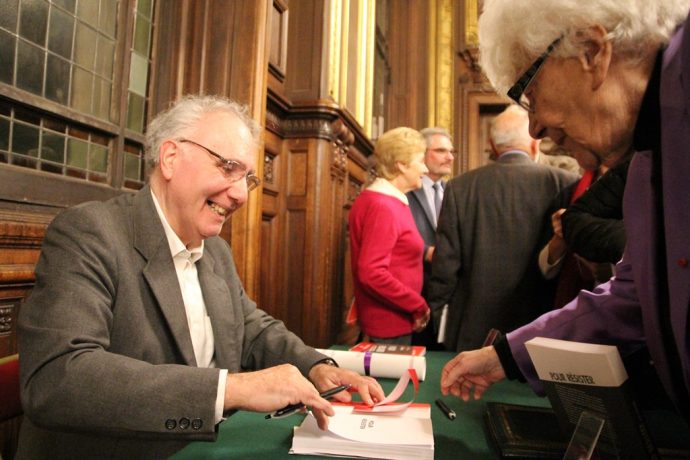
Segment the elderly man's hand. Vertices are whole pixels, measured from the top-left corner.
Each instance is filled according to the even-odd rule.
[[[353,371],[325,364],[317,364],[309,371],[309,378],[314,384],[318,390],[322,392],[341,385],[348,384],[351,386],[351,390],[359,393],[362,401],[368,405],[372,405],[385,398],[384,391],[376,380],[370,377],[360,375]],[[312,411],[322,429],[327,428],[327,416],[317,409]],[[341,402],[350,402],[352,399],[351,394],[347,391],[342,391],[331,398]]]
[[[505,378],[505,374],[497,354],[493,346],[488,346],[480,349],[460,353],[445,365],[442,371],[441,391],[445,396],[449,393],[466,401],[470,399],[471,393],[474,399],[480,399],[483,394],[489,386]]]
[[[273,412],[291,404],[297,404],[301,403],[318,413],[317,419],[321,428],[325,429],[327,425],[327,415],[334,415],[333,409],[328,401],[320,397],[319,392],[310,381],[303,376],[295,366],[286,364],[253,372],[229,373],[227,377],[224,405],[224,410],[236,409],[259,412]]]

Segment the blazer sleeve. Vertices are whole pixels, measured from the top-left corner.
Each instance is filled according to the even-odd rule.
[[[626,236],[622,213],[622,202],[629,162],[628,160],[620,165],[610,170],[591,185],[585,193],[569,207],[562,217],[562,221],[564,237],[568,245],[574,252],[591,261],[614,263],[618,262],[622,256],[626,241]]]
[[[233,306],[240,305],[243,322],[241,361],[242,370],[253,370],[262,369],[288,363],[295,365],[306,378],[313,365],[327,357],[308,346],[295,334],[289,331],[283,322],[269,315],[263,310],[258,308],[255,302],[248,297],[242,285],[227,243],[223,240],[217,239],[225,247],[217,261],[223,267],[220,274],[228,283],[231,298],[230,302]]]
[[[574,341],[618,345],[624,353],[644,343],[645,335],[643,328],[642,312],[632,275],[632,267],[624,258],[616,265],[616,276],[606,283],[598,286],[591,292],[583,289],[576,298],[564,307],[547,313],[528,324],[507,334],[507,338],[511,352],[521,372],[535,391],[543,395],[544,391],[525,346],[525,342],[537,336]]]
[[[112,341],[115,327],[113,311],[117,291],[122,294],[135,286],[119,287],[118,273],[122,248],[114,247],[118,232],[104,224],[108,214],[95,211],[93,207],[71,209],[56,217],[47,230],[40,258],[36,267],[36,287],[21,309],[18,323],[22,404],[26,415],[39,427],[64,431],[89,431],[113,436],[166,438],[178,440],[211,440],[215,438],[214,414],[219,370],[166,363],[155,364],[114,351]],[[200,429],[172,430],[166,427],[166,420],[182,418],[202,421]],[[131,324],[132,329],[126,340],[134,342],[163,340],[166,334],[161,328],[161,337],[138,334],[137,324]]]

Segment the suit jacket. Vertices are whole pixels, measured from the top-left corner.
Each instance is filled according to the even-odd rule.
[[[436,228],[434,216],[435,211],[430,207],[423,188],[424,187],[410,191],[406,194],[408,198],[409,206],[413,216],[415,223],[424,242],[424,255],[426,255],[428,248],[436,245]],[[425,260],[423,261],[424,281],[422,292],[422,296],[427,298],[427,291],[429,280],[431,276],[431,263]],[[444,181],[442,185],[445,190],[446,181]]]
[[[510,330],[532,320],[545,310],[536,296],[543,282],[537,263],[538,252],[541,248],[544,213],[560,190],[576,181],[578,176],[563,170],[534,163],[525,153],[504,153],[497,162],[468,172],[450,180],[446,187],[437,232],[432,274],[429,290],[429,306],[436,309],[448,302],[449,306],[445,345],[448,349],[460,351],[480,347],[489,329]]]
[[[197,368],[183,302],[166,236],[147,186],[135,195],[124,195],[103,203],[88,203],[63,212],[49,225],[36,271],[36,286],[19,313],[22,399],[25,416],[21,429],[17,458],[165,458],[192,440],[215,440],[214,416],[219,370],[215,368]],[[306,345],[280,322],[258,309],[243,290],[227,243],[218,236],[205,240],[204,255],[197,264],[199,280],[214,333],[216,365],[232,373],[292,362],[306,375],[312,364],[325,357]]]
[[[688,315],[690,296],[690,246],[687,241],[690,230],[690,207],[687,200],[690,195],[690,156],[687,149],[690,144],[690,87],[681,83],[690,79],[690,27],[682,27],[677,31],[663,55],[659,96],[661,123],[661,151],[638,151],[630,164],[623,205],[628,242],[621,261],[617,264],[615,277],[609,282],[596,288],[593,293],[582,291],[576,300],[561,309],[547,314],[530,324],[507,335],[511,351],[523,373],[538,392],[542,389],[523,343],[536,335],[570,340],[618,345],[624,352],[628,345],[646,343],[658,374],[668,394],[681,407],[688,402],[690,391],[690,325]],[[664,334],[661,324],[663,306],[659,299],[665,298],[667,292],[669,300],[667,307],[672,331]],[[653,161],[661,155],[661,185],[654,176]],[[668,346],[675,348],[680,362],[676,368],[669,359]],[[666,277],[661,276],[657,266],[659,260],[666,260]],[[653,129],[650,123],[659,123],[659,119],[654,120],[644,119],[648,124],[637,128],[647,131]],[[673,372],[680,374],[680,379],[673,380]]]

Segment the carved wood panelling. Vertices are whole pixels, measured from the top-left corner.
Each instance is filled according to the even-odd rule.
[[[263,182],[266,184],[274,184],[274,165],[275,157],[267,153],[266,153],[264,157],[264,163]]]
[[[281,83],[284,81],[285,77],[287,61],[287,54],[288,14],[288,5],[286,0],[272,0],[272,6],[269,11],[269,31],[270,35],[269,68],[270,73]]]

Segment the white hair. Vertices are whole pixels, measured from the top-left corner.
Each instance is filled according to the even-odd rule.
[[[529,125],[528,112],[516,105],[512,104],[497,116],[491,120],[490,124],[489,135],[495,146],[499,149],[512,148],[527,145],[533,140],[530,135],[529,130]]]
[[[151,121],[147,128],[145,146],[147,164],[154,167],[159,161],[159,152],[161,144],[167,140],[183,136],[186,131],[193,129],[203,116],[212,112],[226,112],[232,114],[245,124],[250,131],[254,140],[258,144],[261,129],[258,123],[250,117],[246,106],[221,96],[207,95],[185,95],[177,101],[167,110],[160,113]]]
[[[634,59],[643,57],[641,53],[649,45],[660,45],[668,43],[676,27],[686,19],[690,6],[690,0],[485,0],[479,23],[480,63],[487,77],[498,92],[504,94],[515,83],[520,73],[556,39],[563,38],[552,54],[562,57],[576,56],[578,52],[577,33],[593,25],[601,25],[606,29],[616,55]]]
[[[436,135],[444,136],[445,137],[452,142],[452,137],[450,133],[447,129],[440,127],[427,127],[419,131],[423,135],[427,145],[429,145],[433,136]]]

